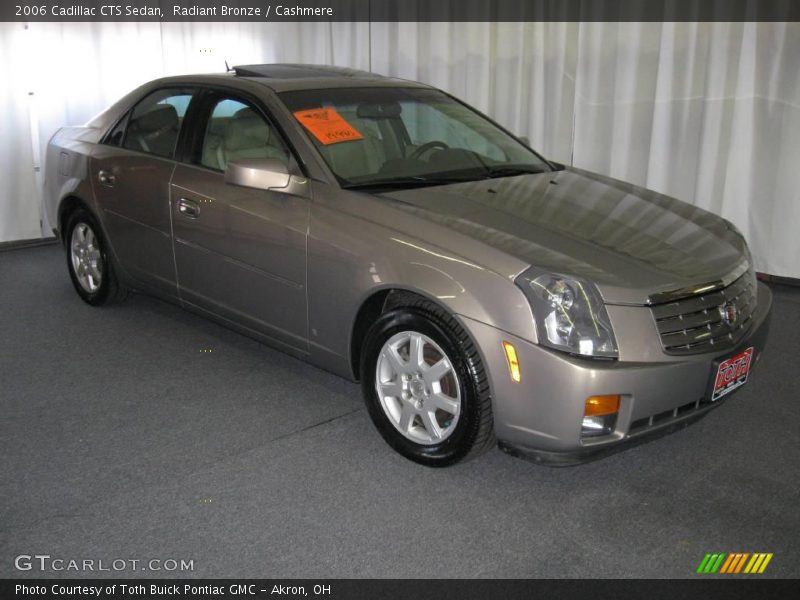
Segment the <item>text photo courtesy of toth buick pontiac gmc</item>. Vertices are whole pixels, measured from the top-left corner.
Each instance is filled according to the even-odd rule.
[[[450,95],[426,85],[348,69],[302,65],[248,65],[224,74],[169,77],[140,86],[86,125],[60,129],[48,145],[45,180],[46,210],[65,249],[70,277],[79,296],[93,306],[119,301],[132,289],[161,297],[351,380],[360,381],[369,415],[386,442],[405,457],[429,466],[448,466],[494,447],[547,464],[564,465],[591,460],[685,426],[720,405],[748,381],[766,343],[772,294],[756,278],[747,243],[733,224],[696,206],[617,180],[549,161],[485,116]]]

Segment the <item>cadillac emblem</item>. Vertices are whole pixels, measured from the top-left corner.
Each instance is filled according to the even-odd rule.
[[[723,322],[730,327],[733,327],[736,323],[739,317],[738,309],[736,305],[733,301],[729,301],[718,307]]]

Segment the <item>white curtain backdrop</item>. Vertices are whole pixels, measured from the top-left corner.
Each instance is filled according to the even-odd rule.
[[[22,61],[15,59],[25,42],[25,33],[22,27],[2,27],[0,38],[0,122],[0,241],[40,237],[39,223],[41,204],[34,163],[29,101],[26,89],[27,78]]]
[[[167,74],[222,70],[224,63],[301,62],[350,66],[431,83],[465,99],[516,133],[530,137],[532,145],[550,158],[633,182],[702,206],[735,222],[751,243],[757,270],[800,279],[800,118],[800,23],[437,23],[231,24],[215,23],[113,24],[4,24],[0,25],[0,101],[5,109],[0,112],[0,241],[39,236],[40,201],[36,165],[51,134],[59,125],[81,123],[139,83]]]
[[[381,73],[425,81],[461,97],[518,134],[528,136],[534,148],[553,159],[638,184],[701,206],[729,219],[743,231],[751,246],[758,271],[800,279],[800,23],[377,23],[372,25],[372,69]]]
[[[25,24],[0,22],[0,130],[0,242],[52,235],[52,225],[42,222],[40,159],[52,134],[61,126],[82,124],[136,86],[161,76],[188,73],[224,71],[224,65],[271,62],[301,62],[369,68],[369,23],[35,23]]]

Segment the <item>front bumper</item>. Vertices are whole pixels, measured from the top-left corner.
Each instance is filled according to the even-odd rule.
[[[750,330],[737,347],[720,352],[675,358],[649,355],[642,363],[631,360],[631,355],[617,361],[583,359],[546,349],[479,322],[464,319],[464,323],[482,350],[492,388],[495,431],[501,450],[553,466],[576,464],[596,459],[640,443],[652,440],[687,426],[723,403],[729,396],[712,403],[707,400],[710,379],[719,361],[751,346],[755,347],[755,364],[759,361],[767,339],[772,298],[769,288],[759,282],[757,307]],[[586,397],[606,394],[620,394],[622,398],[615,428],[609,435],[595,438],[581,438],[581,427]],[[511,381],[502,347],[502,341],[510,341],[516,348],[523,380],[518,384]],[[654,325],[652,335],[658,338]]]

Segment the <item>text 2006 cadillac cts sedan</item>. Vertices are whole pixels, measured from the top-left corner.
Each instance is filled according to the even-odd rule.
[[[251,65],[220,75],[170,77],[141,86],[83,127],[62,128],[52,139],[47,154],[47,211],[66,249],[68,270],[78,295],[94,306],[118,300],[131,288],[165,298],[345,377],[361,381],[369,413],[382,437],[400,454],[425,465],[446,466],[494,446],[552,465],[584,461],[682,427],[707,413],[745,383],[765,344],[771,301],[770,290],[757,282],[745,240],[732,224],[699,208],[628,184],[547,161],[495,123],[453,97],[428,86],[345,69],[296,65]]]

